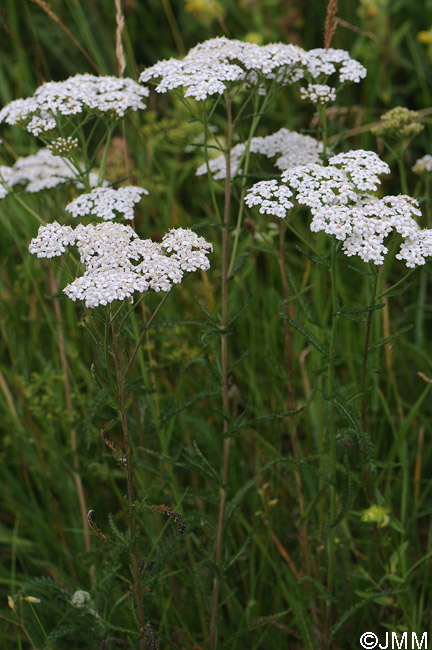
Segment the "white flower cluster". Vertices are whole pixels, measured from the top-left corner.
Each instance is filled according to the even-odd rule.
[[[255,154],[262,154],[269,158],[279,156],[274,163],[278,168],[283,170],[300,165],[320,161],[320,154],[323,149],[323,145],[310,136],[306,136],[283,128],[269,136],[253,137],[250,143],[250,153]],[[232,177],[241,173],[240,164],[246,150],[246,143],[239,143],[231,149],[230,165]],[[214,159],[209,161],[209,168],[214,180],[223,180],[226,175],[226,163],[225,156],[221,155]],[[203,175],[207,173],[207,164],[205,163],[196,170],[196,175]]]
[[[425,258],[432,255],[432,230],[421,230],[414,218],[421,216],[417,200],[403,195],[379,198],[366,192],[375,191],[379,183],[378,174],[390,172],[388,166],[373,152],[360,150],[336,155],[330,158],[328,166],[314,164],[293,168],[282,173],[283,186],[276,181],[256,183],[249,191],[246,200],[248,207],[259,206],[261,213],[285,217],[289,208],[293,206],[291,199],[295,190],[297,202],[310,208],[313,217],[310,226],[311,232],[323,231],[344,243],[342,249],[347,256],[358,255],[364,261],[381,265],[388,250],[383,241],[394,230],[402,236],[404,241],[396,258],[404,261],[411,268],[425,263]]]
[[[12,167],[4,166],[0,166],[0,198],[4,198],[15,185],[22,185],[25,192],[35,193],[46,189],[50,189],[65,183],[73,183],[79,188],[84,188],[82,182],[77,179],[77,172],[63,159],[58,156],[54,155],[47,149],[41,149],[35,154],[18,159]],[[95,173],[89,173],[89,181],[91,186],[96,186],[98,183],[98,175]]]
[[[92,215],[107,220],[111,220],[121,215],[128,220],[134,220],[134,205],[140,201],[143,194],[149,194],[146,189],[134,186],[125,186],[118,189],[99,187],[95,188],[89,193],[83,194],[68,204],[65,208],[67,212],[71,213],[73,217]]]
[[[348,52],[344,50],[330,48],[326,49],[322,48],[316,48],[307,52],[306,67],[307,73],[315,80],[319,78],[326,78],[338,72],[338,79],[341,84],[347,81],[358,83],[366,77],[367,71],[359,62],[351,58]]]
[[[261,46],[256,44],[222,37],[218,37],[199,44],[190,50],[183,60],[173,58],[159,62],[143,71],[140,77],[142,83],[153,81],[157,83],[156,91],[162,93],[179,88],[183,88],[185,97],[192,97],[199,101],[216,94],[222,94],[230,83],[239,81],[244,88],[257,85],[261,93],[265,94],[265,82],[275,80],[282,85],[292,84],[307,76],[313,79],[329,76],[339,71],[339,83],[349,80],[357,82],[366,75],[366,69],[361,64],[351,58],[344,50],[318,49],[308,52],[299,47],[290,44],[276,43]]]
[[[273,215],[283,219],[286,215],[287,211],[294,206],[290,199],[293,195],[291,189],[285,185],[281,185],[274,179],[269,181],[262,181],[255,184],[248,192],[245,201],[248,207],[260,206],[260,213]]]
[[[51,141],[47,148],[55,155],[62,156],[66,156],[73,150],[78,148],[78,138],[74,138],[71,136],[65,137],[59,137]]]
[[[180,283],[185,272],[210,268],[207,256],[213,246],[192,231],[183,229],[170,230],[159,244],[149,239],[141,240],[130,226],[109,222],[96,225],[79,225],[74,229],[55,222],[39,228],[37,237],[33,239],[28,250],[39,257],[51,257],[58,256],[65,252],[67,246],[76,245],[80,256],[80,261],[85,267],[84,274],[77,278],[64,289],[65,294],[74,301],[84,300],[86,306],[90,308],[108,304],[116,300],[133,299],[134,291],[169,291],[173,284]]]
[[[335,101],[336,97],[336,89],[324,84],[308,84],[307,88],[301,88],[300,93],[301,99],[310,101],[315,104],[325,105],[327,103]]]
[[[56,129],[56,115],[74,115],[85,111],[96,112],[114,118],[122,118],[128,110],[146,109],[143,99],[149,95],[149,90],[128,78],[119,78],[111,76],[97,76],[89,74],[78,74],[63,81],[57,82],[47,82],[41,85],[30,98],[14,100],[0,111],[0,121],[12,125],[20,124],[26,127],[27,131],[36,136]]]
[[[417,174],[420,175],[428,174],[432,172],[432,155],[425,155],[416,161],[416,162],[412,168],[412,171]]]

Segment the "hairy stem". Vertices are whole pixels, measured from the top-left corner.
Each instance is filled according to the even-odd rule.
[[[329,357],[327,377],[327,388],[329,403],[329,419],[328,426],[329,452],[329,475],[331,483],[330,490],[330,527],[328,530],[327,542],[328,564],[327,587],[329,599],[326,606],[325,627],[325,636],[328,640],[331,622],[331,606],[330,599],[332,595],[334,587],[335,534],[335,527],[332,525],[336,518],[336,442],[335,419],[334,405],[333,401],[334,397],[335,380],[334,363],[334,350],[336,338],[337,300],[336,271],[336,251],[337,243],[333,239],[332,246],[330,271],[331,285],[331,307],[332,311],[331,320],[331,329],[329,351]]]
[[[232,109],[230,96],[226,93],[227,120],[226,169],[223,228],[222,233],[222,282],[221,291],[222,295],[221,302],[221,357],[222,379],[222,403],[224,416],[223,423],[223,435],[222,486],[220,490],[220,498],[217,530],[214,559],[216,568],[216,573],[213,583],[212,602],[209,635],[209,645],[211,650],[216,647],[216,639],[217,619],[219,600],[220,583],[218,572],[221,563],[222,551],[222,543],[226,505],[229,462],[230,440],[227,436],[229,425],[228,421],[229,405],[228,362],[228,346],[226,328],[228,320],[228,267],[229,261],[228,238],[228,229],[230,213],[231,191],[231,156],[232,134]]]
[[[301,478],[300,467],[296,466],[294,472],[298,502],[301,520],[300,524],[301,540],[301,544],[303,551],[306,573],[311,576],[312,570],[311,553],[310,549],[304,497]],[[294,317],[293,309],[289,302],[289,289],[286,271],[285,248],[285,243],[286,225],[285,221],[280,221],[279,256],[280,268],[284,300],[284,312],[287,317]],[[287,387],[288,396],[287,399],[287,410],[292,411],[296,410],[292,378],[291,330],[289,322],[284,320],[285,336],[285,360],[288,380]],[[290,424],[291,442],[293,457],[299,462],[300,456],[298,449],[298,443],[297,428],[294,416],[290,418]],[[316,613],[316,609],[312,601],[311,608],[315,621]]]
[[[361,418],[362,428],[366,433],[367,421],[367,397],[365,393],[366,384],[367,366],[368,357],[373,313],[372,309],[367,313],[365,338],[363,348],[360,382],[360,387],[363,394],[362,399]],[[375,272],[372,294],[370,305],[371,308],[375,306],[377,297],[378,272]]]
[[[133,581],[133,589],[140,631],[144,635],[145,631],[145,623],[142,599],[142,593],[140,577],[138,548],[137,537],[137,527],[135,511],[135,492],[133,478],[133,466],[131,446],[130,442],[126,409],[125,377],[121,367],[121,362],[118,341],[118,334],[113,324],[111,324],[112,334],[112,352],[117,379],[119,409],[120,413],[124,447],[126,459],[127,495],[128,509],[128,516],[129,528],[131,539],[131,558]],[[143,635],[140,640],[140,650],[145,650],[146,642]]]

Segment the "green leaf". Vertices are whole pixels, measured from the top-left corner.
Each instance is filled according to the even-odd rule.
[[[410,281],[405,283],[401,288],[395,289],[390,288],[379,295],[380,298],[388,298],[400,295],[404,293],[413,285],[413,281]]]
[[[291,457],[282,457],[270,461],[260,468],[260,472],[266,471],[276,464],[282,463],[286,463],[290,465],[296,466],[303,470],[307,471],[329,484],[332,483],[328,476],[320,471],[314,467],[303,461],[299,461]]]
[[[348,461],[349,460],[345,459],[345,466],[346,470],[344,474],[344,483],[341,496],[341,506],[339,512],[338,512],[334,521],[329,523],[328,526],[330,528],[334,528],[345,518],[349,511],[352,504],[353,498],[353,490],[351,473]]]
[[[411,324],[407,326],[403,328],[402,328],[390,336],[382,339],[378,341],[370,346],[369,347],[369,351],[372,351],[389,343],[408,331],[412,329],[413,325]]]
[[[227,329],[238,319],[240,315],[246,311],[249,307],[252,301],[252,294],[250,294],[243,305],[240,307],[228,321],[226,325],[226,329]]]
[[[180,402],[162,412],[159,417],[159,427],[163,426],[167,421],[175,415],[182,411],[199,402],[206,398],[211,398],[216,397],[220,395],[220,391],[203,391],[186,400]]]
[[[211,322],[217,325],[218,321],[204,305],[199,300],[195,295],[194,299],[196,303],[201,310],[208,318]]]
[[[284,314],[281,314],[282,318],[290,324],[290,326],[304,336],[304,337],[312,346],[316,348],[327,361],[329,357],[329,351],[327,346],[319,341],[311,331],[307,328],[302,325],[297,321],[289,317]]]

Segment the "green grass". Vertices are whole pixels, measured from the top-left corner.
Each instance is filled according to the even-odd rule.
[[[370,305],[373,279],[370,268],[357,258],[337,257],[337,289],[340,316],[336,319],[335,402],[328,403],[327,363],[313,341],[329,344],[332,308],[329,276],[288,230],[284,236],[289,300],[284,300],[278,235],[268,230],[271,219],[247,210],[248,226],[242,232],[237,259],[241,263],[230,282],[229,315],[245,308],[232,325],[229,338],[231,455],[227,491],[227,520],[219,569],[214,564],[222,456],[220,337],[206,311],[219,320],[221,261],[220,234],[205,179],[196,180],[195,169],[203,160],[202,147],[191,147],[201,130],[175,98],[153,95],[147,112],[127,118],[114,135],[127,138],[130,158],[126,167],[121,154],[107,166],[113,180],[128,176],[151,191],[136,211],[138,233],[158,239],[171,227],[192,227],[215,244],[208,274],[192,274],[172,292],[145,337],[129,378],[129,409],[138,495],[139,551],[144,563],[144,609],[161,649],[206,649],[214,574],[220,575],[219,649],[321,648],[326,608],[331,610],[331,648],[358,649],[360,635],[369,629],[384,639],[385,631],[431,631],[431,443],[431,264],[413,272],[404,288],[373,313],[366,381],[368,446],[354,426],[363,407],[360,379],[367,312],[353,311]],[[0,520],[0,648],[72,650],[123,646],[102,640],[120,638],[137,648],[137,625],[132,605],[125,475],[99,434],[106,421],[115,420],[108,437],[122,447],[120,422],[106,378],[108,364],[84,325],[85,310],[62,295],[53,298],[47,262],[28,255],[28,245],[40,224],[12,195],[0,203],[0,405],[2,506]],[[419,3],[382,3],[376,16],[363,17],[343,4],[333,47],[343,47],[368,68],[366,81],[342,90],[329,130],[338,151],[359,147],[376,151],[391,164],[392,175],[383,181],[383,194],[401,192],[397,164],[366,127],[394,105],[422,111],[431,107],[430,60],[416,33],[429,27]],[[42,81],[94,70],[76,46],[36,3],[7,1],[1,11],[0,97],[3,103],[32,93]],[[217,20],[207,23],[186,12],[183,2],[125,2],[127,71],[129,75],[224,31]],[[322,47],[325,7],[314,1],[306,12],[302,2],[233,2],[221,1],[227,34],[236,39],[257,31],[264,42],[294,39],[305,48]],[[55,1],[50,6],[105,74],[116,74],[114,2]],[[259,136],[282,127],[316,133],[313,111],[286,92],[277,97],[259,124]],[[332,408],[337,431],[334,594],[327,593],[331,452],[327,431]],[[418,157],[432,151],[428,115],[424,117],[425,129],[404,153],[409,191],[420,199],[427,227],[429,194],[409,169]],[[86,552],[70,440],[74,428],[87,508],[109,543],[91,533],[91,552]],[[59,189],[22,199],[46,221],[67,219],[62,207],[70,197]],[[34,138],[19,129],[2,126],[3,165],[37,149]],[[160,297],[152,294],[123,329],[123,345],[131,347]],[[307,211],[298,211],[293,225],[329,261],[329,239],[309,232]],[[405,276],[405,266],[391,259],[379,273],[378,292],[383,292]],[[60,308],[73,412],[70,418],[54,301]],[[155,504],[167,504],[187,520],[187,533],[178,536],[175,522],[150,509]],[[361,520],[363,512],[373,504],[387,509],[386,525]],[[290,328],[292,372],[286,370],[284,313],[300,324]],[[82,609],[71,605],[75,591],[88,591],[92,599]],[[67,275],[54,265],[53,274],[62,288]],[[235,143],[247,137],[247,123],[234,134]],[[16,599],[17,619],[7,603],[8,593]],[[289,385],[298,415],[281,416],[291,409]],[[19,600],[19,595],[41,598],[40,604]],[[385,345],[373,345],[401,331],[401,335]],[[216,198],[223,204],[223,184],[216,185]],[[297,436],[297,459],[293,458],[293,430]],[[262,162],[261,172],[272,173]]]

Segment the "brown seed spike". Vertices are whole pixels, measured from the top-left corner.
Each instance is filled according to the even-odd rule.
[[[173,519],[177,526],[177,534],[183,534],[186,530],[186,522],[183,517],[169,506],[163,504],[153,507],[153,511],[163,514]]]
[[[147,624],[144,629],[147,650],[159,650],[159,646],[153,632],[152,628],[150,624]]]
[[[324,30],[324,47],[326,50],[329,49],[332,38],[336,30],[337,24],[337,20],[336,13],[337,15],[338,5],[337,0],[329,0],[327,7],[327,11]]]
[[[101,539],[106,543],[109,542],[107,538],[102,532],[95,522],[93,518],[95,514],[95,510],[90,510],[87,515],[87,519],[90,527],[93,532]]]

